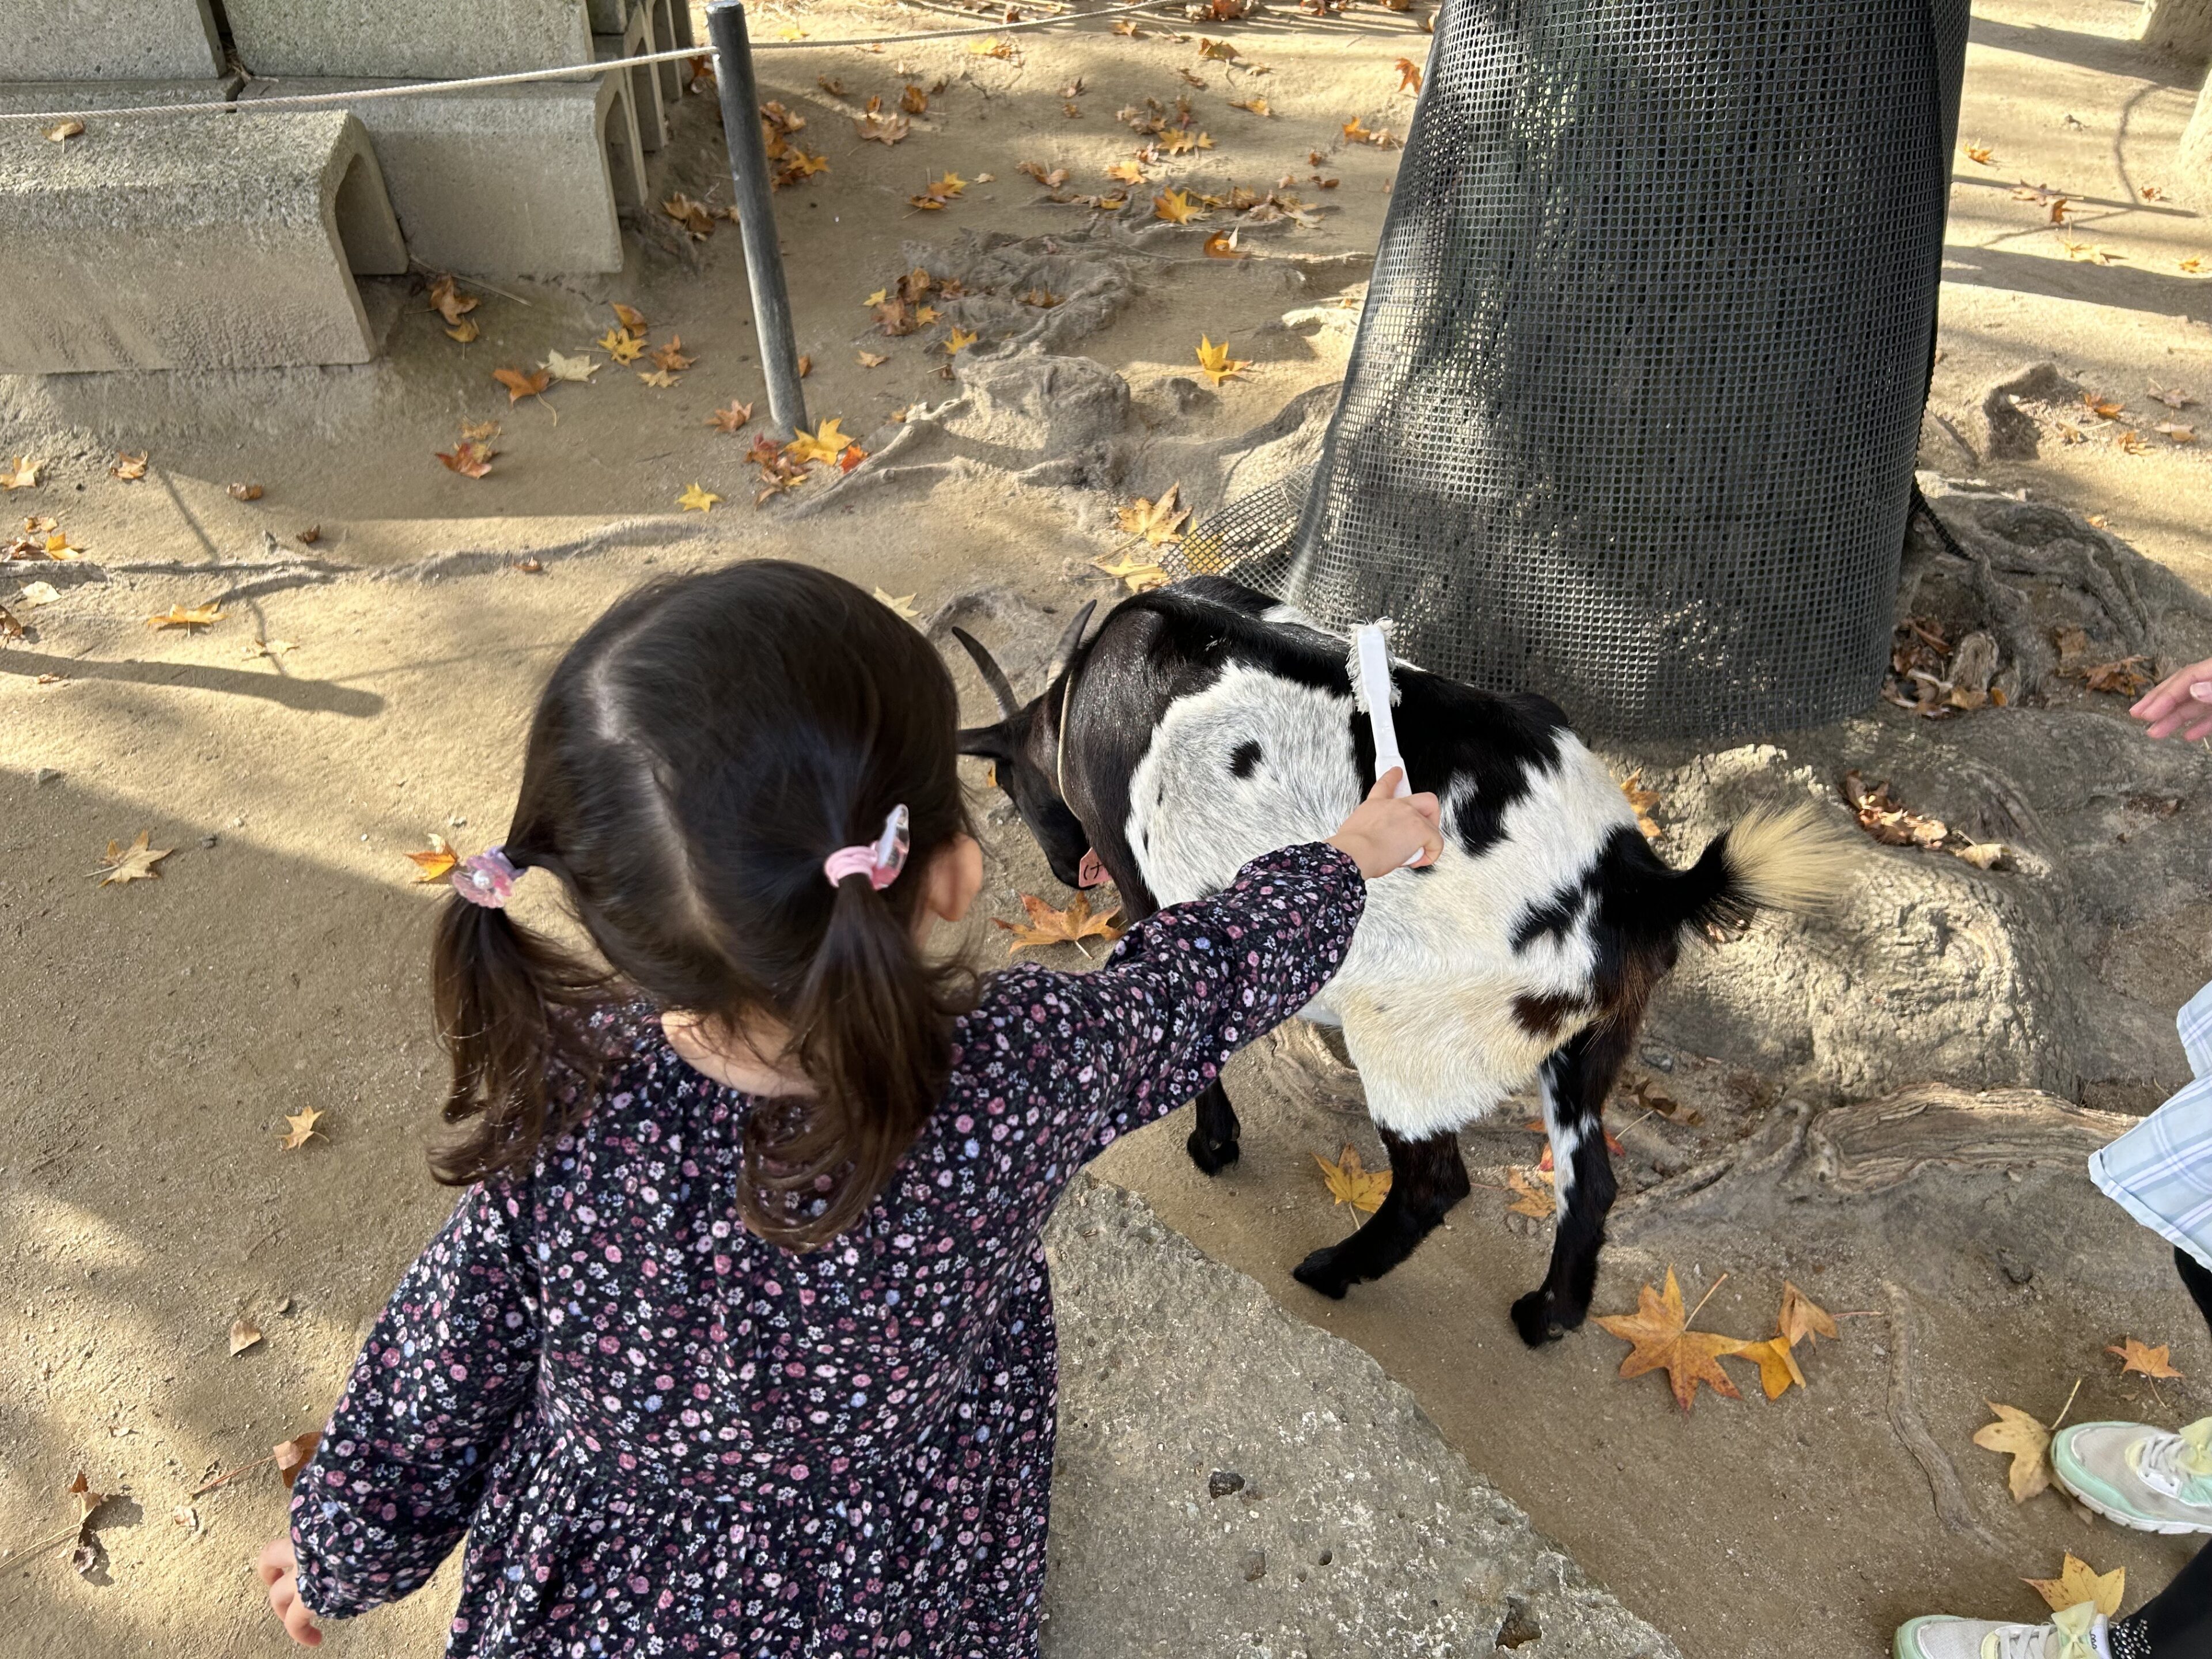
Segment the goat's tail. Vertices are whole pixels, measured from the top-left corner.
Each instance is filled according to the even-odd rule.
[[[1821,908],[1843,893],[1863,853],[1862,840],[1808,800],[1790,805],[1755,807],[1708,845],[1693,866],[1677,872],[1667,908],[1674,912],[1676,926],[1741,925],[1760,908],[1803,913]]]

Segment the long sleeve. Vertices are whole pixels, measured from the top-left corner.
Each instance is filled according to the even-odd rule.
[[[1092,1077],[1083,1110],[1066,1128],[1079,1143],[1078,1160],[1087,1159],[1119,1136],[1165,1115],[1206,1088],[1234,1053],[1297,1013],[1328,982],[1341,963],[1365,905],[1366,883],[1349,856],[1317,842],[1272,853],[1248,863],[1228,889],[1209,897],[1164,909],[1128,930],[1102,968],[1075,981],[1067,990],[1091,1027]]]
[[[427,1582],[470,1525],[498,1447],[534,1388],[540,1330],[536,1271],[521,1243],[528,1189],[501,1181],[472,1188],[399,1285],[364,1345],[314,1457],[295,1482],[290,1512],[301,1599],[319,1615],[347,1616],[404,1595]]]

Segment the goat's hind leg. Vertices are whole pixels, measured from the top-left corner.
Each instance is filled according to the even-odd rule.
[[[1624,1033],[1614,1024],[1585,1029],[1546,1060],[1540,1075],[1553,1160],[1558,1206],[1553,1254],[1545,1282],[1512,1304],[1512,1319],[1522,1340],[1532,1348],[1559,1339],[1583,1322],[1593,1295],[1607,1218],[1617,1190],[1606,1143],[1602,1111],[1634,1036],[1636,1021]]]
[[[1195,1098],[1196,1123],[1186,1144],[1190,1158],[1200,1170],[1210,1177],[1238,1159],[1241,1154],[1239,1121],[1222,1085],[1217,1079]]]
[[[1449,1211],[1469,1193],[1470,1184],[1453,1130],[1409,1141],[1382,1127],[1379,1132],[1391,1158],[1392,1184],[1379,1210],[1352,1236],[1339,1244],[1315,1250],[1292,1272],[1295,1279],[1325,1295],[1340,1299],[1352,1283],[1380,1278],[1410,1255]]]

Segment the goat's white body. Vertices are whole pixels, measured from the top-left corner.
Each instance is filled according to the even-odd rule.
[[[1460,814],[1472,805],[1473,781],[1412,778],[1413,787],[1441,793],[1445,851],[1432,873],[1398,871],[1370,884],[1366,910],[1341,969],[1304,1013],[1343,1028],[1376,1122],[1412,1140],[1459,1127],[1530,1083],[1540,1062],[1594,1012],[1591,918],[1585,904],[1564,931],[1541,933],[1516,951],[1511,936],[1523,914],[1587,877],[1612,834],[1635,817],[1607,769],[1571,733],[1558,733],[1558,763],[1528,773],[1526,793],[1504,811],[1500,838],[1472,857],[1455,833]],[[1338,695],[1234,663],[1211,688],[1170,703],[1132,779],[1127,839],[1149,890],[1164,906],[1222,890],[1253,857],[1331,835],[1362,798],[1352,737],[1356,714],[1349,685]],[[1514,1016],[1516,997],[1578,999],[1580,1007],[1548,1034],[1535,1034]]]

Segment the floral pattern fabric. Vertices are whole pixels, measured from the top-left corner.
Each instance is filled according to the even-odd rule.
[[[368,1338],[291,1505],[301,1599],[318,1614],[343,1617],[411,1593],[470,1533],[449,1655],[702,1655],[820,1659],[898,1654],[1000,1659],[1036,1653],[1054,1435],[1055,1344],[1042,1228],[1073,1171],[1119,1135],[1164,1115],[1212,1083],[1231,1053],[1298,1011],[1335,973],[1364,904],[1364,883],[1345,855],[1317,843],[1256,860],[1220,895],[1163,911],[1130,930],[1097,972],[1073,976],[1023,965],[999,974],[958,1027],[948,1091],[887,1188],[848,1232],[809,1254],[790,1254],[744,1231],[735,1205],[740,1132],[750,1100],[696,1073],[669,1048],[647,1007],[600,1015],[619,1048],[584,1121],[544,1152],[531,1172],[473,1187],[400,1285]]]

